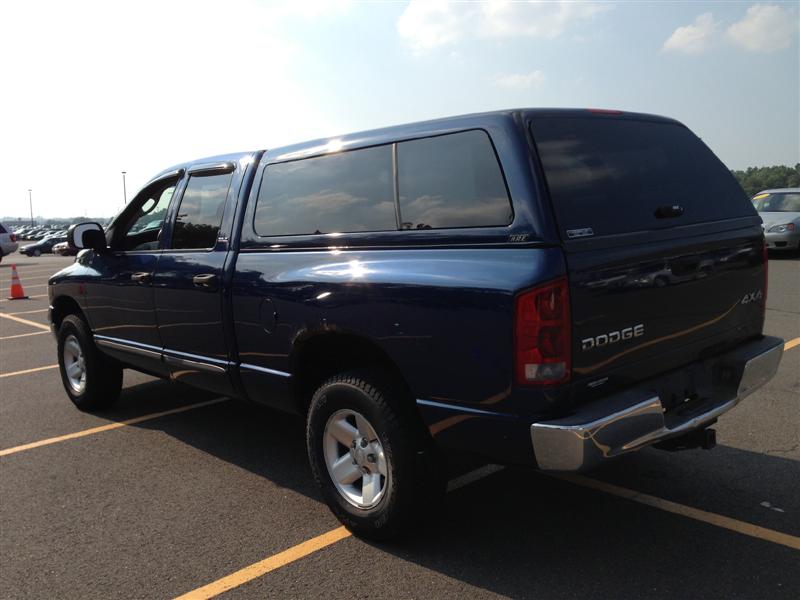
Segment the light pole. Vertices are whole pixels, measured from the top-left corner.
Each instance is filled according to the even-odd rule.
[[[126,182],[126,171],[122,171],[123,188],[124,202],[125,206],[127,203]]]
[[[32,190],[28,188],[29,198],[30,218],[30,223],[32,227],[34,226],[34,222],[32,206]]]

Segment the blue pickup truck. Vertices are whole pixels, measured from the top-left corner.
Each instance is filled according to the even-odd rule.
[[[683,125],[669,118],[604,110],[521,109],[455,117],[353,134],[286,147],[207,158],[175,166],[155,176],[104,231],[97,223],[82,223],[69,230],[70,244],[82,250],[75,263],[50,278],[50,315],[64,387],[79,410],[105,408],[119,396],[124,367],[304,416],[311,470],[335,516],[358,535],[379,539],[400,533],[433,511],[444,490],[442,449],[467,451],[497,462],[576,472],[650,445],[671,449],[714,446],[713,422],[773,376],[783,353],[782,339],[762,335],[767,291],[767,260],[760,218],[734,178],[703,142]]]

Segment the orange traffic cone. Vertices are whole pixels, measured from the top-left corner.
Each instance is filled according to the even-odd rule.
[[[11,296],[7,299],[11,300],[26,299],[29,298],[24,293],[17,271],[16,266],[12,265],[11,292]]]

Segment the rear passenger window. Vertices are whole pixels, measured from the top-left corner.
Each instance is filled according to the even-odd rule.
[[[391,146],[387,145],[289,162],[272,164],[266,167],[255,210],[254,229],[260,236],[277,236],[297,234],[318,234],[336,232],[356,232],[396,230],[396,217],[393,196],[392,157]]]
[[[493,147],[487,133],[475,130],[465,132],[398,143],[398,176],[401,229],[427,229],[506,225],[511,222],[513,215],[505,184]]]
[[[172,237],[172,249],[209,249],[215,246],[222,218],[228,191],[232,177],[232,173],[212,175],[191,175],[179,206]]]

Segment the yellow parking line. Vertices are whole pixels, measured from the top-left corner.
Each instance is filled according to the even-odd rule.
[[[35,273],[32,273],[23,269],[17,268],[17,273],[24,287],[26,281],[33,279],[45,278],[50,279],[51,275],[55,274],[58,269],[54,271],[39,271]],[[0,281],[6,284],[11,281],[10,276],[7,280],[4,276]]]
[[[55,273],[61,269],[39,268],[35,269],[21,266],[17,263],[17,270],[20,277],[24,275],[28,276],[47,275],[51,275]],[[7,272],[8,272],[10,277],[10,267]],[[6,270],[2,273],[5,274]]]
[[[37,273],[33,274],[22,271],[18,271],[18,275],[23,287],[27,287],[29,284],[34,285],[47,284],[52,276],[52,273]],[[7,285],[11,282],[11,278],[0,277],[0,284]]]
[[[222,402],[228,400],[228,398],[222,397],[207,401],[164,411],[145,415],[123,421],[116,422],[60,436],[45,439],[1,450],[0,451],[0,457],[18,453],[27,450],[87,436],[132,425],[138,423],[188,411]]]
[[[28,299],[40,298],[49,296],[47,294],[39,294],[35,295],[30,295],[29,294]],[[6,302],[13,301],[7,298],[2,298],[1,300],[0,298],[0,302]]]
[[[634,501],[669,512],[704,522],[753,537],[795,549],[800,549],[800,538],[713,513],[680,504],[582,476],[576,475],[549,475],[549,476]],[[257,562],[208,584],[175,598],[175,600],[207,600],[305,557],[346,538],[353,536],[345,527],[339,527]],[[449,482],[448,491],[452,491],[504,469],[504,467],[495,465],[486,465]]]
[[[201,587],[175,598],[175,600],[204,600],[209,599],[296,561],[347,538],[352,537],[351,533],[343,526],[331,530],[239,570]],[[452,480],[448,484],[448,492],[454,491],[500,471],[506,467],[489,464],[474,470]]]
[[[800,537],[794,536],[714,513],[688,506],[619,486],[580,475],[550,475],[554,477],[578,485],[630,500],[668,512],[706,523],[758,539],[800,550]]]
[[[786,351],[799,345],[800,345],[800,337],[798,337],[786,342],[784,346],[784,351]]]
[[[50,326],[46,325],[25,319],[14,316],[12,314],[4,313],[0,312],[0,318],[4,318],[27,325],[32,326],[45,331],[50,331]]]
[[[198,600],[211,598],[298,560],[353,535],[345,527],[341,526],[253,564],[204,586],[191,591],[176,598],[176,600]]]
[[[31,284],[23,285],[23,288],[47,287],[48,283],[45,283],[41,284]],[[6,288],[7,284],[7,282],[6,282],[2,284],[3,289],[5,287],[7,292],[8,288]]]
[[[6,313],[4,314],[11,315],[15,315],[30,314],[37,313],[46,312],[50,309],[46,308],[43,308],[45,309],[40,309],[24,311],[10,313]]]
[[[18,338],[31,336],[38,335],[42,335],[49,332],[45,331],[35,331],[37,332],[26,333],[0,337],[0,340],[6,340]]]
[[[52,365],[40,367],[33,368],[9,373],[4,373],[0,374],[0,378],[4,378],[8,377],[21,375],[53,369],[58,367],[57,363],[56,365]]]

